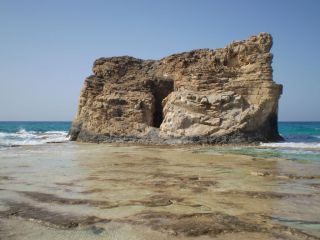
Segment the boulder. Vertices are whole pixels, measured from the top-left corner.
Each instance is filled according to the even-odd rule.
[[[278,102],[282,91],[282,85],[276,84],[272,78],[272,55],[270,51],[272,44],[272,36],[267,33],[262,33],[246,40],[234,42],[222,49],[201,49],[172,55],[159,60],[143,60],[125,56],[121,57],[101,58],[95,61],[93,65],[93,75],[88,77],[81,92],[78,111],[71,128],[70,135],[72,140],[95,142],[128,142],[172,144],[177,143],[238,143],[282,140],[277,127]]]

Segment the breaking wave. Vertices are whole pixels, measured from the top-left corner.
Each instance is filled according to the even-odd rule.
[[[280,148],[289,148],[306,149],[320,149],[320,143],[316,142],[280,142],[274,143],[275,142],[271,143],[262,143],[259,145],[263,147]]]
[[[69,141],[68,133],[65,131],[47,131],[43,132],[31,131],[27,131],[24,129],[20,129],[19,131],[12,133],[4,132],[0,132],[0,146],[5,147],[19,146],[28,145],[39,145],[49,143],[58,143],[65,142]]]

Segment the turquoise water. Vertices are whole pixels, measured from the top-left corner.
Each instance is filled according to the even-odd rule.
[[[320,161],[320,122],[279,122],[279,132],[285,139],[285,141],[276,143],[262,143],[257,147],[213,147],[206,150],[206,151],[225,152],[263,157],[279,157],[294,160],[305,160]],[[0,148],[2,149],[14,146],[29,145],[35,145],[60,142],[67,142],[68,138],[67,134],[71,126],[71,122],[0,122]]]
[[[68,141],[67,135],[71,125],[71,122],[0,122],[0,148],[12,147],[13,146],[32,145],[36,145],[49,143],[64,142]]]
[[[67,132],[70,128],[71,126],[71,122],[54,122],[50,121],[40,122],[31,122],[19,121],[15,122],[11,121],[10,122],[0,121],[0,132],[5,133],[15,133],[24,130],[28,132],[32,131],[37,132],[58,131],[63,131]]]
[[[280,157],[289,159],[294,160],[307,160],[320,161],[320,122],[279,122],[279,131],[281,135],[285,138],[285,141],[277,143],[266,143],[260,144],[261,148],[249,149],[247,151],[248,154],[253,154],[264,155],[267,157]]]
[[[279,125],[279,131],[281,135],[285,137],[286,141],[291,142],[316,142],[320,143],[320,122],[280,122]]]
[[[222,147],[212,147],[205,149],[199,150],[209,153],[228,153],[248,155],[253,157],[268,158],[284,158],[289,160],[308,161],[320,161],[320,122],[279,122],[279,130],[280,134],[284,137],[285,141],[281,142],[266,143],[262,143],[258,146],[244,146]]]

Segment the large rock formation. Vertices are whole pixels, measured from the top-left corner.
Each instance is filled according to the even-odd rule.
[[[272,44],[272,38],[270,34],[262,33],[246,40],[232,43],[225,48],[216,50],[202,49],[172,55],[159,60],[142,60],[127,56],[121,57],[101,58],[95,61],[93,67],[94,75],[87,77],[81,94],[78,112],[70,132],[72,140],[100,142],[127,141],[146,143],[182,143],[195,142],[216,143],[239,142],[270,141],[280,140],[277,127],[277,121],[278,101],[283,87],[272,80],[272,55],[270,51]]]

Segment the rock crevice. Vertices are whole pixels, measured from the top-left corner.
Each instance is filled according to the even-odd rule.
[[[70,131],[71,139],[80,141],[103,142],[125,141],[147,143],[185,143],[196,142],[213,143],[271,141],[281,140],[277,127],[278,100],[282,92],[282,86],[274,82],[272,78],[272,55],[270,51],[272,44],[272,36],[266,32],[245,40],[232,43],[225,48],[213,50],[209,49],[201,49],[172,55],[156,61],[138,59],[126,56],[121,57],[101,58],[95,61],[93,67],[93,75],[86,79],[81,93],[78,112]]]

